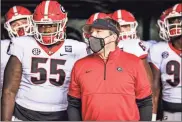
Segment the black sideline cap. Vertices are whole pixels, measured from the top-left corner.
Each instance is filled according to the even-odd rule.
[[[114,32],[118,35],[119,35],[119,31],[117,25],[118,24],[113,24],[113,22],[111,22],[116,20],[108,19],[98,19],[94,21],[93,24],[89,24],[88,26],[88,24],[83,26],[82,30],[87,33],[90,33],[90,31],[92,27],[97,28],[103,29],[110,30]],[[116,21],[115,23],[117,23]]]

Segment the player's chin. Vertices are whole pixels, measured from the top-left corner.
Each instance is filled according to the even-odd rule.
[[[178,41],[182,43],[182,35],[180,35],[178,36],[172,37],[171,40],[174,41]]]

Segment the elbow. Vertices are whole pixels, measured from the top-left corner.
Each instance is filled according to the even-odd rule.
[[[136,102],[139,108],[147,106],[152,106],[152,95],[149,96],[142,99],[137,99]]]
[[[2,99],[5,97],[11,98],[15,98],[16,94],[13,90],[9,89],[3,89],[2,92]]]
[[[68,96],[68,106],[75,107],[76,108],[80,108],[81,106],[81,99],[76,98],[69,95]]]

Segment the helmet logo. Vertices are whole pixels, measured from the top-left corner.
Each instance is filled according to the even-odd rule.
[[[66,13],[66,12],[63,6],[60,6],[62,12],[65,13]]]

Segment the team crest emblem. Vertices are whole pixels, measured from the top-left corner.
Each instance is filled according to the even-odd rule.
[[[72,52],[72,46],[65,46],[65,52]]]
[[[38,48],[34,48],[32,51],[33,54],[35,55],[39,55],[41,52],[42,51]]]
[[[117,67],[117,71],[121,72],[123,69],[121,67]]]
[[[66,13],[66,12],[63,6],[60,6],[62,12],[65,13]]]
[[[166,59],[169,55],[170,54],[166,51],[162,53],[162,58]]]

